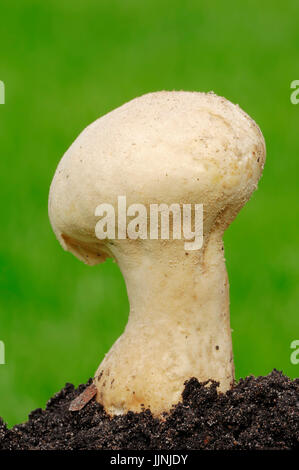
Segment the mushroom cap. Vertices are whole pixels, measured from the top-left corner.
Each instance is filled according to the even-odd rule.
[[[84,262],[92,265],[104,261],[107,256],[112,256],[110,241],[96,239],[95,226],[98,219],[95,215],[95,208],[102,203],[112,204],[117,211],[117,197],[123,195],[127,197],[127,205],[138,203],[148,206],[153,203],[204,204],[204,235],[211,231],[215,225],[223,230],[229,225],[256,188],[265,163],[265,142],[259,127],[240,107],[213,93],[174,91],[163,91],[147,94],[132,100],[95,121],[82,132],[67,151],[59,163],[51,185],[49,199],[49,216],[54,231],[62,246]],[[115,240],[118,245],[123,240]]]

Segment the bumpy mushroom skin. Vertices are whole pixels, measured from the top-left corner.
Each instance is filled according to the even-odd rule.
[[[265,158],[265,143],[260,129],[251,118],[236,105],[212,93],[184,92],[156,92],[137,98],[97,120],[82,132],[60,161],[51,186],[49,200],[49,215],[55,233],[62,246],[87,264],[95,265],[110,257],[115,258],[125,278],[130,305],[129,320],[124,332],[106,355],[95,375],[97,399],[110,415],[142,410],[142,404],[158,416],[180,400],[185,380],[195,376],[200,382],[211,378],[220,382],[220,390],[225,391],[231,387],[234,377],[229,310],[229,287],[225,263],[222,238],[224,232],[256,188],[263,169]],[[185,240],[98,240],[95,234],[95,226],[99,218],[95,216],[95,208],[102,203],[111,203],[117,210],[117,197],[126,194],[128,206],[134,203],[144,204],[148,208],[151,203],[204,204],[204,244],[200,250],[185,252],[184,247]]]

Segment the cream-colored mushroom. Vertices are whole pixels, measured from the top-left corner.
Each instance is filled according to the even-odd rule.
[[[180,400],[185,381],[192,377],[202,381],[213,379],[220,382],[220,391],[228,390],[233,384],[234,376],[229,310],[229,289],[222,240],[223,233],[256,188],[265,162],[265,145],[261,131],[252,119],[236,105],[212,93],[163,91],[149,94],[135,99],[97,120],[82,132],[60,161],[51,186],[49,200],[49,215],[55,233],[62,246],[87,264],[95,265],[110,257],[115,258],[125,278],[130,305],[129,319],[124,332],[104,358],[95,375],[97,399],[111,415],[141,410],[143,405],[158,416]],[[94,231],[99,218],[95,214],[96,207],[102,203],[112,204],[117,212],[117,200],[120,195],[126,195],[127,205],[138,203],[147,206],[154,203],[204,204],[203,245],[200,250],[186,251],[184,247],[185,240],[119,239],[98,240]]]

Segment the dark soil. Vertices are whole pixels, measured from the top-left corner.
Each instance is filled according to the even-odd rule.
[[[0,449],[5,450],[69,450],[88,449],[137,450],[238,449],[299,449],[299,379],[292,380],[275,370],[270,375],[256,378],[252,376],[240,380],[236,386],[225,394],[216,394],[217,383],[211,382],[202,384],[193,378],[186,383],[181,402],[166,416],[164,421],[153,418],[149,410],[137,414],[130,412],[128,414],[110,419],[94,398],[80,411],[68,411],[71,401],[81,393],[91,381],[75,389],[73,385],[68,384],[48,402],[45,410],[37,409],[30,414],[28,421],[9,430],[0,418]]]

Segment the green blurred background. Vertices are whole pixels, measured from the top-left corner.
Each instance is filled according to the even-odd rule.
[[[227,1],[104,0],[56,1],[20,0],[16,2],[0,2],[0,79],[6,84],[6,104],[0,106],[1,295],[0,336],[6,347],[6,365],[0,365],[0,414],[10,425],[23,421],[32,409],[44,406],[48,398],[68,381],[77,384],[84,382],[92,375],[105,353],[123,330],[128,315],[128,302],[124,283],[117,265],[110,261],[91,269],[61,249],[50,228],[47,212],[48,189],[59,159],[84,127],[108,111],[141,94],[162,89],[213,91],[241,105],[260,125],[267,143],[267,162],[259,189],[225,235],[225,249],[231,288],[231,318],[237,378],[252,374],[267,374],[275,367],[291,377],[298,377],[299,366],[290,363],[290,342],[299,337],[298,313],[299,301],[298,235],[299,107],[290,103],[290,82],[299,78],[299,50],[298,1],[253,1],[249,2]]]

